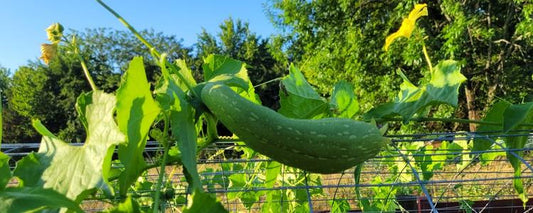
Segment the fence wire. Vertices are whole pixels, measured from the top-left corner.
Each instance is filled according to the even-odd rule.
[[[214,194],[228,210],[234,212],[250,211],[255,212],[265,210],[266,206],[281,211],[302,210],[313,212],[325,212],[339,210],[348,210],[352,212],[364,211],[403,212],[533,212],[533,202],[521,202],[514,187],[514,180],[522,180],[525,195],[533,194],[533,172],[532,161],[533,129],[502,134],[498,132],[458,132],[402,135],[390,135],[390,149],[365,162],[359,175],[353,168],[340,173],[323,175],[310,174],[300,170],[281,165],[274,184],[267,182],[266,177],[272,161],[264,156],[257,155],[250,159],[242,158],[242,144],[232,140],[219,141],[204,150],[198,161],[198,167],[205,191]],[[166,197],[167,212],[178,212],[185,206],[190,195],[185,177],[180,166],[167,166],[165,187],[172,189],[172,196]],[[153,194],[153,184],[161,171],[152,168],[144,174],[142,179],[132,189],[132,194],[141,204],[149,208]],[[2,144],[2,151],[16,160],[38,149],[39,143],[30,144]],[[93,212],[105,210],[110,205],[102,201],[103,195],[98,194],[92,198],[84,201],[84,211]],[[503,139],[512,137],[528,137],[528,142],[523,149],[507,149]],[[157,162],[161,149],[156,142],[148,142],[145,152],[148,162]],[[473,140],[486,140],[493,144],[492,149],[472,151]],[[513,156],[519,158],[522,167],[518,176],[505,156]]]

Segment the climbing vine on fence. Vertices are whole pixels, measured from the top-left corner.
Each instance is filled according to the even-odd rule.
[[[196,82],[184,61],[168,61],[165,54],[157,51],[131,26],[114,11],[101,1],[97,1],[125,24],[150,50],[153,58],[161,68],[161,78],[152,91],[146,77],[141,57],[132,59],[116,94],[108,94],[98,89],[82,60],[82,65],[93,90],[79,95],[76,107],[81,123],[85,126],[87,137],[83,146],[75,147],[55,136],[38,120],[32,121],[33,126],[43,136],[38,152],[30,154],[18,161],[13,172],[9,167],[9,156],[0,152],[0,209],[14,212],[64,208],[76,212],[82,212],[79,205],[85,199],[97,193],[103,194],[113,206],[110,210],[125,211],[137,211],[141,208],[138,201],[131,196],[132,190],[143,173],[152,168],[159,167],[160,174],[155,184],[149,186],[154,192],[151,204],[154,211],[164,211],[165,194],[165,165],[182,165],[188,185],[189,198],[183,212],[226,212],[221,203],[209,193],[210,189],[200,178],[196,163],[199,152],[219,137],[216,128],[219,115],[207,108],[201,95],[214,84],[232,88],[231,92],[240,95],[250,102],[260,104],[249,77],[244,63],[221,55],[210,55],[203,60],[204,82]],[[292,122],[307,122],[312,119],[326,118],[328,122],[356,122],[353,118],[362,118],[368,128],[362,130],[368,135],[345,135],[350,139],[366,138],[372,130],[377,130],[376,123],[383,127],[380,133],[386,133],[386,122],[401,121],[405,123],[432,120],[427,113],[429,107],[444,104],[456,107],[459,88],[466,78],[461,74],[459,62],[451,60],[439,61],[436,66],[432,65],[424,46],[423,51],[431,73],[427,83],[416,86],[398,69],[398,76],[403,79],[398,95],[392,102],[382,104],[367,112],[360,112],[357,98],[353,91],[354,86],[344,82],[337,83],[329,97],[321,97],[308,82],[298,68],[291,64],[287,77],[281,79],[280,101],[281,107],[275,116],[282,116]],[[494,105],[482,121],[474,121],[451,118],[437,119],[446,122],[480,123],[479,130],[504,133],[533,127],[533,102],[516,104],[500,101]],[[278,180],[295,185],[302,184],[302,180],[320,183],[320,176],[293,168],[297,174],[292,180],[279,180],[281,163],[273,161],[252,165],[244,165],[250,169],[266,169],[266,177],[251,176],[244,174],[232,174],[222,178],[236,187],[252,187],[258,184],[272,188]],[[434,176],[432,172],[445,166],[441,158],[452,158],[454,154],[438,156],[423,156],[427,153],[445,150],[425,146],[409,147],[410,153],[400,153],[402,157],[413,162],[413,174],[398,172],[406,178],[428,180]],[[263,211],[270,212],[280,208],[287,211],[308,211],[310,207],[303,201],[292,207],[281,207],[272,202],[274,196],[298,199],[301,194],[283,194],[278,191],[260,192],[230,192],[227,199],[238,199],[250,201],[247,209],[265,195],[266,204],[262,206]],[[495,146],[504,146],[510,149],[522,149],[528,139],[526,136],[506,138],[502,145],[491,140],[477,139],[471,144],[464,140],[446,142],[440,146],[479,151],[488,150]],[[62,38],[63,26],[54,23],[48,30],[51,45],[43,49],[43,57],[47,63],[54,57],[54,45],[70,45],[76,50],[75,39]],[[427,14],[427,6],[421,4],[415,6],[413,17],[409,16],[395,36],[387,40],[387,46],[400,37],[409,37],[417,19]],[[146,162],[143,155],[148,138],[155,139],[164,150],[156,162]],[[360,200],[360,206],[365,210],[393,210],[396,205],[375,200]],[[521,176],[522,152],[507,152],[507,158],[514,169],[516,177]],[[327,137],[321,132],[330,130],[310,129],[306,133],[288,126],[296,140],[303,134],[316,134],[316,138]],[[528,202],[521,178],[515,178],[514,187],[522,202]],[[260,145],[256,150],[243,148],[245,158],[258,157],[257,152],[264,153]],[[331,207],[340,211],[349,210],[349,202],[333,201]],[[283,157],[290,158],[302,153],[282,144],[277,148],[281,151],[294,154]],[[398,146],[413,146],[408,144],[390,145],[384,152],[399,152]],[[458,165],[459,170],[474,159],[466,157]],[[236,170],[244,168],[226,164],[223,170]],[[380,196],[391,191],[375,188],[375,193]],[[315,154],[302,155],[313,160],[323,160]],[[337,153],[348,156],[345,147],[339,146]],[[356,179],[364,167],[361,163],[356,170]],[[11,179],[16,179],[17,184],[6,187]],[[248,122],[261,122],[261,118],[252,118]],[[112,158],[114,150],[118,149],[117,159]],[[392,181],[375,178],[375,182]],[[315,190],[313,194],[321,194],[321,190]],[[333,135],[345,132],[327,132]],[[403,165],[390,165],[399,169]],[[421,171],[421,176],[415,175],[417,170]],[[228,99],[230,104],[238,99]],[[242,128],[247,128],[248,124],[242,123]],[[315,146],[332,144],[308,144]],[[269,143],[269,141],[260,141],[256,143]],[[217,183],[229,187],[228,183]],[[118,167],[111,167],[113,161]],[[231,115],[223,115],[231,120]],[[381,139],[381,135],[372,137]]]

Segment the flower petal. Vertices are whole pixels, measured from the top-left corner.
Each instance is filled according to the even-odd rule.
[[[412,11],[411,11],[409,15],[409,19],[415,21],[422,16],[428,16],[427,4],[416,4]]]
[[[396,38],[403,37],[409,38],[411,35],[415,27],[416,20],[422,16],[427,16],[428,14],[427,8],[427,4],[416,4],[412,11],[410,13],[408,17],[403,19],[402,24],[399,30],[394,33],[387,36],[384,48],[386,52],[387,50],[390,45]]]
[[[57,49],[57,44],[49,44],[45,43],[41,45],[41,55],[40,59],[44,59],[42,60],[46,63],[44,64],[49,64],[50,60],[51,60],[55,57]]]

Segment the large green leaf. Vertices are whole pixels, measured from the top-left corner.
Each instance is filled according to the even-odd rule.
[[[60,208],[67,208],[72,211],[79,212],[84,212],[77,203],[69,199],[62,194],[50,189],[22,187],[23,188],[8,188],[3,191],[0,191],[0,212],[30,212],[41,211],[47,209],[53,209],[57,210]]]
[[[375,119],[400,115],[405,123],[416,114],[421,112],[428,106],[440,104],[448,104],[452,106],[457,106],[458,100],[458,90],[460,86],[466,79],[460,72],[460,68],[457,62],[452,60],[440,61],[437,66],[433,68],[433,72],[429,83],[421,85],[417,87],[408,80],[404,75],[400,74],[405,81],[399,86],[401,90],[393,102],[387,103],[379,106],[369,111],[365,116],[366,119]]]
[[[9,160],[11,158],[7,155],[1,152],[0,153],[0,191],[2,191],[5,187],[9,181],[12,176],[11,171],[9,165]]]
[[[197,160],[196,151],[197,133],[194,121],[194,109],[187,100],[187,97],[185,93],[178,85],[177,75],[171,75],[163,78],[159,83],[156,89],[157,100],[161,103],[165,103],[163,109],[167,111],[166,113],[170,113],[170,117],[171,131],[177,142],[181,157],[181,161],[186,170],[185,172],[188,173],[190,178],[192,178],[189,183],[195,188],[200,189],[201,185],[200,178],[198,173],[196,164]]]
[[[233,87],[237,87],[241,88],[245,91],[248,91],[250,86],[250,82],[245,65],[245,64],[240,61],[225,56],[219,55],[210,55],[204,59],[203,69],[204,73],[203,72],[205,82],[219,82]]]
[[[280,106],[279,113],[292,118],[301,118],[305,119],[322,117],[328,111],[328,104],[313,88],[306,80],[300,70],[293,65],[290,65],[289,75],[284,77],[282,81],[282,88],[279,93],[280,97]]]
[[[332,95],[329,103],[333,106],[335,115],[336,117],[351,118],[356,115],[359,111],[359,104],[354,93],[354,90],[351,84],[345,81],[339,81],[334,87]]]
[[[512,105],[507,108],[503,114],[503,128],[504,132],[508,132],[512,129],[516,127],[520,124],[529,119],[533,116],[533,102],[529,102],[522,104],[518,104]]]
[[[38,153],[25,157],[22,162],[17,164],[14,175],[20,177],[25,186],[36,187],[51,188],[73,200],[81,201],[89,190],[105,185],[106,177],[110,167],[111,157],[115,146],[126,139],[114,122],[113,113],[116,101],[114,96],[100,91],[95,91],[89,93],[80,95],[78,99],[78,112],[86,128],[87,134],[87,138],[84,145],[80,147],[76,146],[72,146],[53,135],[50,131],[43,126],[40,121],[34,120],[33,125],[36,130],[43,136]]]
[[[181,81],[178,82],[181,89],[185,91],[186,91],[190,88],[187,88],[186,84],[188,84],[191,86],[195,86],[198,84],[197,83],[194,78],[190,69],[187,65],[185,61],[185,60],[180,59],[175,62],[179,70],[175,71],[177,70],[172,69],[170,70],[177,72],[183,76],[185,82]],[[173,73],[176,74],[178,73]]]
[[[485,116],[482,121],[488,122],[501,123],[503,122],[503,115],[505,110],[512,104],[506,101],[500,101],[495,103]],[[487,139],[482,137],[476,137],[473,143],[473,151],[481,151],[488,150],[493,145],[494,140]],[[502,131],[502,125],[498,125],[480,124],[477,129],[480,132],[485,132],[484,135],[501,134],[496,131]],[[495,133],[489,133],[493,131]]]
[[[484,133],[488,135],[495,134],[501,134],[501,132],[507,132],[515,130],[527,130],[526,126],[520,126],[520,124],[533,122],[533,103],[531,102],[523,104],[514,104],[504,101],[499,101],[492,107],[483,120],[488,122],[499,123],[500,125],[481,124],[477,129],[482,132],[487,131],[491,131],[495,133]],[[524,203],[528,201],[526,193],[523,186],[522,179],[518,178],[521,174],[521,159],[524,153],[521,151],[509,151],[505,153],[514,170],[515,179],[513,181],[513,185],[520,198]],[[507,149],[516,150],[523,149],[527,141],[528,137],[526,136],[510,136],[503,138]],[[489,149],[495,140],[491,140],[482,138],[475,138],[473,146],[473,151],[483,151]]]
[[[118,155],[120,162],[124,165],[124,169],[119,178],[119,187],[121,196],[126,194],[130,185],[136,181],[143,171],[146,165],[143,154],[147,139],[148,133],[152,124],[159,113],[160,109],[151,96],[150,86],[147,80],[142,57],[135,57],[130,63],[128,69],[123,77],[121,86],[117,91],[116,115],[117,122],[121,132],[125,134],[127,143],[119,146]]]
[[[189,197],[188,204],[183,210],[183,213],[202,213],[206,212],[215,213],[223,213],[228,212],[222,205],[219,201],[217,201],[215,197],[199,190],[195,190],[193,194]]]
[[[530,103],[512,105],[508,107],[505,111],[503,115],[503,123],[504,131],[508,132],[512,130],[528,130],[527,126],[520,126],[520,124],[533,122],[533,102],[528,102]],[[509,151],[507,153],[507,157],[511,164],[514,170],[514,174],[516,178],[513,181],[513,185],[520,198],[525,204],[528,200],[527,192],[523,186],[522,179],[520,178],[522,170],[521,166],[522,162],[519,158],[523,158],[523,151]],[[504,138],[506,148],[513,150],[518,150],[523,149],[528,139],[528,136],[512,136]],[[514,152],[514,154],[510,153]]]
[[[507,151],[507,157],[511,164],[514,170],[514,174],[515,178],[513,181],[513,185],[520,198],[525,204],[528,200],[527,191],[524,190],[522,179],[518,177],[520,177],[522,172],[521,163],[523,162],[519,159],[523,157],[523,151]],[[506,144],[506,148],[513,150],[518,149],[522,149],[528,140],[527,136],[522,136],[518,137],[508,137],[504,139]],[[510,153],[513,152],[518,156],[516,156]]]

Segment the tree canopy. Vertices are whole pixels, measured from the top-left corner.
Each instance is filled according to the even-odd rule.
[[[354,83],[364,110],[393,98],[401,79],[395,73],[397,69],[402,70],[414,83],[427,81],[427,70],[421,49],[421,45],[426,45],[434,65],[440,60],[451,59],[461,61],[462,71],[468,79],[461,98],[461,107],[470,119],[476,119],[496,97],[518,101],[532,93],[533,83],[529,81],[518,83],[519,79],[530,79],[533,64],[532,60],[533,4],[527,0],[511,1],[492,0],[468,1],[449,0],[428,2],[429,16],[420,19],[414,32],[410,39],[401,39],[393,44],[386,53],[383,48],[386,36],[397,30],[403,19],[418,1],[362,1],[340,0],[316,1],[290,0],[271,0],[269,14],[279,28],[284,29],[285,33],[277,36],[273,42],[280,49],[287,49],[277,55],[300,66],[309,81],[318,87],[322,93],[328,93],[334,83],[340,80],[346,80]]]

